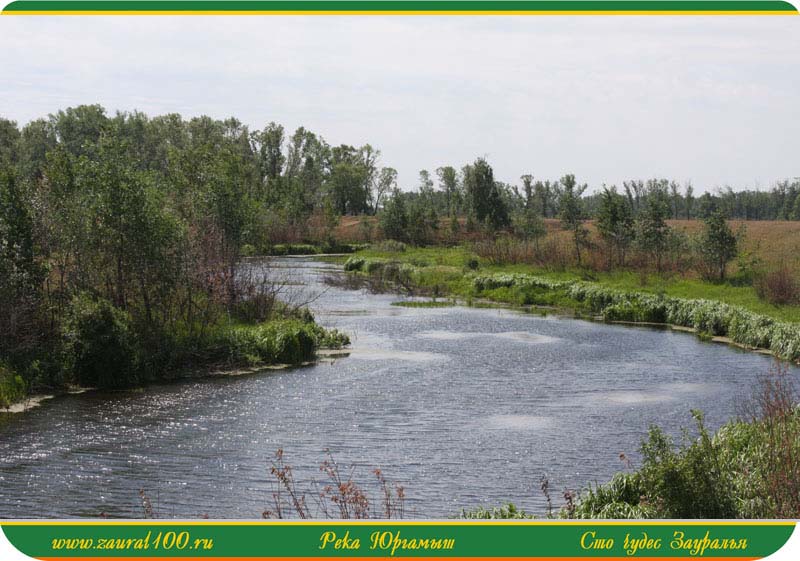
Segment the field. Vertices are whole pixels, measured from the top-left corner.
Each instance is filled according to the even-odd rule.
[[[732,220],[728,223],[736,233],[743,227],[745,234],[742,248],[745,253],[750,253],[760,260],[765,268],[772,269],[784,264],[800,274],[800,221],[754,221]],[[359,243],[381,240],[377,217],[357,216],[342,216],[334,233],[336,239],[343,242]],[[464,231],[465,220],[460,218],[461,231],[455,238],[449,235],[450,222],[444,218],[440,220],[437,242],[456,242],[475,241],[481,238],[481,234],[472,234]],[[668,220],[670,227],[688,234],[695,234],[702,229],[702,222],[697,220]],[[556,219],[545,219],[549,238],[554,238],[566,242],[569,234],[561,229],[560,221]],[[597,232],[593,221],[587,221],[586,225],[591,233],[593,241],[598,242]],[[372,235],[369,239],[365,239],[363,222],[370,224]]]

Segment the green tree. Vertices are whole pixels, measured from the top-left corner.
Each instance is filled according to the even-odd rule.
[[[626,254],[634,238],[635,233],[633,216],[627,200],[613,188],[603,188],[597,219],[597,228],[600,235],[607,246],[609,263],[615,254],[617,265],[624,266]]]
[[[36,345],[39,340],[39,333],[35,321],[46,271],[37,255],[37,245],[33,207],[29,186],[20,182],[11,166],[0,164],[0,352],[22,345]]]
[[[665,220],[670,216],[670,208],[668,196],[665,190],[657,189],[649,194],[646,203],[637,220],[636,240],[641,250],[651,255],[655,262],[657,271],[661,271],[663,258],[669,247],[670,235],[671,231]]]
[[[82,156],[92,156],[101,136],[110,128],[110,122],[105,113],[105,109],[99,105],[83,105],[67,109],[50,116],[51,125],[60,144],[65,148],[68,153],[77,157]]]
[[[679,217],[679,213],[681,201],[681,197],[678,182],[672,181],[669,186],[670,190],[670,195],[672,203],[673,217],[676,221]]]
[[[483,158],[479,158],[471,165],[465,166],[463,173],[464,190],[468,201],[470,212],[478,222],[487,226],[493,231],[497,230],[510,224],[508,212],[497,184],[494,179],[492,167]]]
[[[388,167],[382,167],[372,184],[372,214],[377,214],[384,202],[385,197],[393,191],[397,186],[397,172],[394,168]]]
[[[705,227],[699,242],[699,254],[705,273],[720,281],[724,280],[728,263],[735,258],[738,252],[738,240],[728,225],[724,216],[721,212],[717,211],[705,219]]]
[[[262,131],[254,133],[253,135],[258,147],[260,165],[262,177],[265,182],[275,181],[280,178],[286,159],[283,153],[284,135],[284,127],[271,121]]]
[[[685,216],[686,220],[691,219],[693,204],[694,206],[694,198],[693,194],[694,192],[693,187],[691,183],[687,182],[685,186],[685,193],[684,197],[685,203]]]
[[[0,166],[16,165],[19,158],[19,143],[21,135],[16,122],[5,119],[0,116]]]
[[[539,248],[539,240],[546,235],[546,229],[540,206],[541,202],[535,195],[533,184],[533,176],[524,174],[521,178],[523,182],[524,192],[524,204],[522,209],[516,213],[513,223],[515,232],[526,241],[533,240],[537,251]]]
[[[358,150],[351,146],[343,145],[332,149],[332,160],[330,174],[327,181],[337,212],[342,215],[354,215],[366,213],[369,209],[369,195],[368,186],[370,171]]]
[[[579,266],[581,265],[581,249],[587,245],[589,233],[584,224],[584,213],[583,202],[581,198],[583,193],[587,188],[587,184],[577,185],[573,174],[567,174],[560,181],[562,189],[559,203],[562,228],[571,232],[575,251],[576,259]]]
[[[461,206],[461,196],[458,183],[458,175],[456,169],[451,166],[445,166],[437,168],[436,172],[439,179],[440,189],[445,193],[446,211],[448,215],[457,215]]]
[[[381,213],[379,218],[379,222],[385,238],[401,241],[408,241],[408,234],[409,218],[402,193],[396,188],[387,200]]]

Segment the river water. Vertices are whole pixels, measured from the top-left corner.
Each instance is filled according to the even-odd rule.
[[[22,414],[0,415],[0,517],[142,517],[139,491],[144,489],[160,517],[257,518],[273,504],[274,479],[268,472],[276,450],[282,447],[301,490],[309,490],[309,504],[326,451],[372,495],[375,514],[381,512],[372,469],[379,467],[388,479],[404,485],[406,517],[451,517],[465,507],[497,505],[511,501],[531,512],[543,513],[546,502],[539,488],[541,476],[547,476],[554,502],[560,504],[562,491],[604,481],[623,467],[621,452],[636,461],[638,444],[654,422],[678,437],[681,427],[693,425],[689,409],[702,408],[712,429],[738,413],[759,374],[767,372],[772,359],[719,344],[701,342],[694,335],[641,327],[627,327],[505,310],[466,308],[407,308],[390,305],[401,297],[328,287],[322,281],[340,268],[307,259],[284,258],[272,262],[271,273],[291,281],[297,298],[316,297],[311,306],[321,324],[349,332],[353,341],[351,355],[306,367],[238,376],[197,379],[114,393],[91,392],[55,398]]]

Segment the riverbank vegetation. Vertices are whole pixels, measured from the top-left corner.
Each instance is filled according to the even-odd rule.
[[[271,125],[255,134],[234,119],[220,121],[205,117],[185,121],[175,114],[151,119],[140,113],[120,113],[110,118],[100,106],[79,106],[30,123],[20,130],[14,123],[0,119],[0,399],[4,406],[30,392],[57,391],[73,385],[120,389],[167,377],[180,376],[185,370],[279,363],[295,364],[312,359],[317,347],[346,345],[347,336],[322,329],[282,279],[264,262],[242,266],[241,257],[252,247],[276,247],[270,233],[282,219],[276,210],[307,175],[315,173],[308,163],[319,144],[313,134],[299,131],[292,164],[297,171],[279,192],[272,183],[276,156],[269,151],[273,136],[283,132]],[[303,198],[290,197],[309,220],[316,207]],[[316,215],[322,229],[328,216],[321,212]]]
[[[429,265],[418,258],[410,258],[416,265],[396,259],[374,258],[355,256],[345,261],[345,271],[367,275],[378,281],[372,285],[387,290],[397,290],[433,296],[456,296],[469,303],[482,299],[519,306],[538,306],[568,309],[607,321],[673,325],[690,329],[703,336],[727,338],[743,347],[769,350],[778,357],[791,361],[800,361],[800,327],[794,321],[797,310],[781,310],[777,313],[769,308],[765,314],[753,312],[747,304],[753,304],[756,309],[765,309],[758,302],[744,300],[745,306],[725,303],[725,292],[718,301],[707,298],[685,298],[667,295],[663,290],[646,291],[617,288],[614,284],[573,279],[561,280],[562,275],[551,276],[522,273],[490,273],[471,270],[469,260],[460,268],[450,265]],[[704,295],[702,284],[697,284],[697,293]],[[731,299],[738,302],[733,291]]]

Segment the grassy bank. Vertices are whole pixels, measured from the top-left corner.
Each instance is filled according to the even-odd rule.
[[[653,274],[634,282],[635,274],[623,272],[584,276],[578,271],[550,271],[517,265],[485,265],[465,247],[452,248],[406,249],[402,251],[362,251],[344,261],[345,271],[366,275],[387,288],[434,296],[458,297],[468,302],[481,299],[518,306],[549,306],[566,309],[611,321],[666,324],[688,328],[703,336],[724,337],[743,347],[765,349],[786,360],[800,361],[800,306],[774,306],[760,301],[752,287],[709,283],[694,279],[660,277]]]
[[[260,248],[250,245],[245,245],[242,250],[243,255],[247,257],[262,256],[285,256],[308,255],[339,254],[350,254],[369,247],[365,244],[344,243],[336,242],[321,244],[302,243],[290,244],[277,244],[265,246]]]
[[[162,380],[180,378],[201,370],[225,370],[272,365],[297,365],[314,359],[318,349],[338,349],[349,344],[349,338],[341,332],[320,327],[306,309],[291,310],[276,308],[270,316],[257,320],[247,319],[245,314],[222,316],[214,323],[203,325],[176,324],[155,332],[138,329],[131,316],[105,300],[84,296],[74,298],[60,334],[53,347],[39,352],[13,355],[0,364],[0,408],[6,408],[36,392],[60,393],[74,386],[107,389],[124,389]]]

